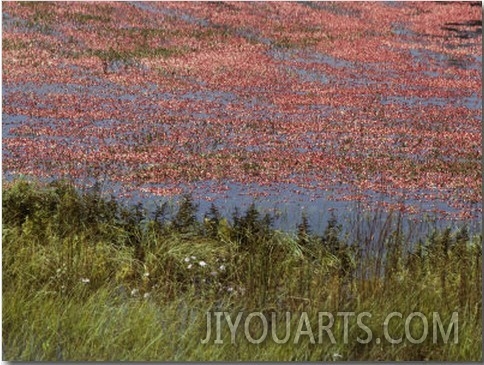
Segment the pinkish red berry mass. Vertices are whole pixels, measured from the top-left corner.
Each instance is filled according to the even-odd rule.
[[[452,219],[480,219],[482,212],[481,128],[482,110],[482,9],[472,3],[408,2],[116,2],[53,2],[29,3],[3,2],[3,91],[2,132],[3,179],[24,175],[43,179],[72,178],[79,186],[101,180],[121,197],[174,197],[189,190],[199,201],[216,201],[218,205],[243,199],[255,199],[282,207],[300,198],[300,206],[354,202],[417,214],[434,213]]]

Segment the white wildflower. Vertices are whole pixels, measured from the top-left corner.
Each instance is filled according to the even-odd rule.
[[[150,298],[151,294],[148,292],[146,293],[144,293],[143,298],[146,299]]]
[[[199,266],[203,267],[207,266],[207,263],[206,262],[202,260],[202,261],[199,262]]]
[[[189,269],[191,269],[193,265],[191,264],[190,264],[186,267]]]
[[[131,291],[131,296],[138,296],[139,294],[139,289],[136,288]]]
[[[85,284],[90,283],[90,279],[88,278],[81,278],[80,281]]]
[[[186,257],[185,256],[184,261],[188,263],[190,261],[190,257]]]
[[[224,265],[220,265],[219,270],[221,271],[225,271],[226,266]]]

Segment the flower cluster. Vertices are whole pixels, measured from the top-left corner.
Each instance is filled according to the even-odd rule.
[[[186,269],[190,271],[196,289],[211,287],[215,287],[219,293],[228,293],[236,295],[244,291],[241,289],[237,292],[233,286],[226,282],[227,265],[225,258],[216,258],[212,264],[204,260],[200,260],[195,256],[188,256],[183,259],[183,263],[186,265]]]

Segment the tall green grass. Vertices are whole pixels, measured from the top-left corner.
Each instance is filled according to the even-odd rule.
[[[235,212],[231,220],[221,216],[214,205],[201,221],[196,219],[197,206],[190,196],[185,196],[174,214],[168,217],[164,206],[150,216],[141,206],[127,207],[112,198],[102,196],[99,188],[81,192],[68,183],[60,181],[45,185],[21,180],[3,186],[3,338],[3,359],[27,361],[84,360],[174,360],[275,361],[392,360],[482,360],[482,295],[481,286],[482,235],[469,235],[466,228],[428,231],[424,240],[409,242],[400,215],[388,216],[376,233],[370,219],[355,222],[351,237],[333,217],[321,236],[313,233],[304,216],[296,233],[285,233],[271,229],[272,217],[261,215],[253,205],[245,213]],[[291,337],[287,344],[276,344],[270,336],[259,345],[248,342],[241,327],[233,344],[227,325],[222,326],[221,337],[223,344],[214,343],[213,326],[211,342],[201,344],[207,333],[207,311],[226,311],[235,319],[237,313],[261,312],[276,329],[279,338],[284,338],[284,312],[291,312]],[[421,344],[411,344],[404,336],[404,320],[392,319],[388,332],[404,339],[399,345],[384,341],[383,323],[390,312],[401,312],[404,317],[413,312],[422,312],[429,320],[436,311],[447,327],[454,312],[458,312],[458,343],[433,342],[431,332]],[[349,322],[348,340],[345,344],[342,319],[335,320],[333,331],[335,343],[326,338],[313,344],[304,334],[295,345],[295,333],[301,313],[307,312],[314,334],[318,335],[318,312],[346,312],[368,312],[372,315],[365,323],[372,331],[373,341],[362,345],[355,339],[367,337],[353,318]],[[413,320],[409,330],[417,339],[422,332],[421,322]],[[262,332],[255,320],[251,329],[255,339]],[[272,313],[277,313],[276,322],[272,322]]]

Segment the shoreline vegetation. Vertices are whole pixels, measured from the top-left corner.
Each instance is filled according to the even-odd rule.
[[[222,217],[214,205],[201,219],[197,219],[197,206],[189,194],[182,198],[175,213],[169,215],[164,205],[148,217],[139,206],[128,206],[101,195],[99,189],[80,191],[69,182],[60,180],[45,184],[20,180],[3,185],[3,360],[14,361],[98,360],[163,361],[239,361],[420,360],[482,361],[482,234],[472,235],[466,227],[428,230],[418,242],[407,242],[401,215],[390,216],[381,227],[371,227],[371,220],[354,224],[355,235],[342,234],[347,230],[334,217],[329,220],[323,234],[315,234],[303,215],[297,232],[282,232],[271,228],[271,215],[261,215],[254,204],[244,212],[235,211],[232,217]],[[417,311],[430,318],[437,312],[447,330],[453,313],[458,312],[458,343],[432,340],[431,334],[421,343],[414,344],[404,340],[398,344],[376,341],[362,344],[355,340],[365,334],[353,320],[349,322],[348,340],[344,341],[341,323],[334,323],[335,344],[328,339],[313,344],[306,335],[296,343],[277,344],[269,339],[257,345],[240,336],[232,344],[230,330],[222,326],[223,344],[201,342],[207,335],[207,312],[224,311],[236,318],[237,313],[261,312],[269,321],[276,312],[279,338],[284,338],[284,313],[298,314],[306,312],[317,334],[317,312],[370,312],[372,317],[366,322],[374,337],[384,339],[382,324],[389,313],[399,312],[406,316]],[[392,320],[387,330],[397,338],[403,335],[403,321]],[[418,339],[423,330],[421,321],[413,320],[408,330]],[[262,329],[255,319],[251,330],[255,339]]]

